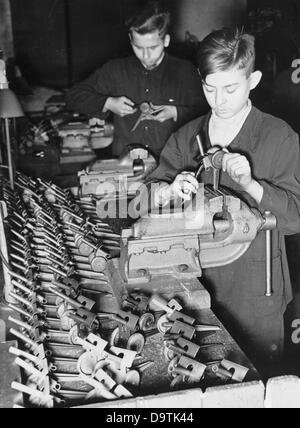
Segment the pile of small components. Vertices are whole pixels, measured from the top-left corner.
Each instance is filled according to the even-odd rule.
[[[12,388],[24,394],[24,407],[67,407],[80,404],[128,398],[138,395],[143,373],[156,363],[146,360],[143,351],[146,341],[157,334],[163,338],[165,358],[167,362],[171,388],[179,388],[199,384],[208,366],[197,360],[201,346],[192,342],[197,332],[212,334],[221,330],[217,325],[196,325],[196,319],[184,314],[179,303],[174,299],[168,302],[159,296],[147,296],[138,293],[129,295],[124,292],[116,291],[115,276],[120,275],[114,263],[120,255],[120,236],[98,218],[92,204],[75,199],[71,193],[41,179],[34,180],[17,173],[16,190],[11,190],[6,180],[1,182],[0,199],[6,204],[7,214],[4,221],[8,254],[8,260],[2,260],[11,278],[9,307],[17,313],[9,319],[16,325],[9,332],[18,339],[18,348],[12,346],[9,351],[16,356],[16,364],[23,370],[23,383],[12,382]],[[234,378],[227,361],[223,359],[213,365],[213,369],[218,376],[241,382],[249,371],[239,369],[239,378]]]

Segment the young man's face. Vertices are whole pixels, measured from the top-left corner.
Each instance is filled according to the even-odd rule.
[[[203,87],[206,98],[210,106],[217,116],[223,119],[230,119],[240,112],[246,105],[249,98],[250,91],[256,87],[260,80],[261,75],[260,72],[256,72],[247,77],[246,70],[239,70],[235,68],[230,70],[217,72],[213,74],[208,75],[203,83]]]
[[[169,46],[170,40],[170,36],[166,35],[163,39],[160,35],[158,31],[157,31],[143,35],[141,35],[134,31],[130,35],[130,39],[133,50],[136,56],[140,61],[145,68],[149,70],[156,68],[160,63],[164,55],[165,48]]]

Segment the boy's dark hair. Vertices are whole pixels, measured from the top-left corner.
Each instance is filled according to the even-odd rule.
[[[233,68],[241,69],[245,69],[247,77],[254,71],[255,65],[255,37],[242,31],[243,30],[228,28],[224,28],[213,32],[209,35],[200,43],[198,53],[198,67],[202,80],[205,81],[208,75],[211,74],[222,71],[226,71]]]
[[[158,30],[161,37],[163,38],[167,35],[169,31],[170,21],[170,12],[162,6],[162,4],[158,1],[149,1],[147,5],[138,11],[134,16],[129,19],[126,23],[129,33],[133,33],[131,32],[134,31],[141,35],[152,33]]]

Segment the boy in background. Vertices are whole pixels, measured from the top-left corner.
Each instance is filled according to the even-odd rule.
[[[170,14],[168,10],[164,9],[158,1],[151,1],[134,15],[127,23],[129,37],[134,55],[128,57],[111,60],[93,73],[90,77],[74,86],[67,94],[66,98],[69,109],[93,117],[104,119],[109,113],[113,113],[115,130],[111,153],[116,157],[124,153],[129,146],[136,144],[143,145],[158,157],[171,134],[188,122],[198,116],[207,112],[208,108],[201,86],[201,81],[198,75],[196,67],[188,61],[173,57],[166,52],[171,40],[169,32],[170,20]],[[152,120],[144,120],[135,128],[136,124],[141,113],[139,106],[145,102],[161,109],[154,115]]]

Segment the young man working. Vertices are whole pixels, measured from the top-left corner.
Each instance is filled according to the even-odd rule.
[[[85,114],[90,117],[104,117],[111,111],[114,115],[115,134],[112,149],[114,155],[120,155],[130,144],[140,144],[150,148],[153,154],[158,156],[171,134],[181,126],[199,115],[207,112],[208,107],[202,92],[201,83],[195,67],[189,62],[172,57],[165,52],[170,43],[169,27],[171,14],[160,7],[158,2],[150,2],[146,7],[137,13],[128,23],[129,36],[134,55],[127,58],[112,60],[98,70],[83,82],[74,86],[67,95],[67,105],[72,110]],[[135,125],[141,113],[139,107],[144,102],[151,103],[155,107],[160,106],[160,111],[150,120],[144,120],[135,129]]]
[[[250,91],[257,86],[262,74],[254,69],[255,61],[254,37],[236,30],[223,29],[208,36],[200,45],[199,66],[204,92],[211,109],[210,113],[188,124],[171,136],[161,155],[159,167],[150,175],[149,182],[163,182],[155,196],[156,204],[165,205],[173,198],[189,199],[197,190],[199,185],[194,173],[198,169],[199,149],[196,139],[197,134],[202,135],[205,150],[217,145],[227,149],[228,153],[224,154],[220,184],[232,190],[251,207],[258,208],[261,213],[267,210],[272,212],[277,218],[278,226],[272,237],[272,271],[274,295],[270,298],[265,297],[265,234],[261,231],[244,255],[240,259],[228,266],[206,269],[202,279],[212,296],[214,310],[260,370],[265,377],[278,373],[276,366],[280,359],[283,346],[284,334],[283,315],[287,305],[291,299],[291,287],[283,235],[300,232],[300,161],[298,136],[285,122],[272,116],[265,114],[253,107],[249,98]],[[206,183],[213,183],[212,172],[203,172],[200,181]]]

